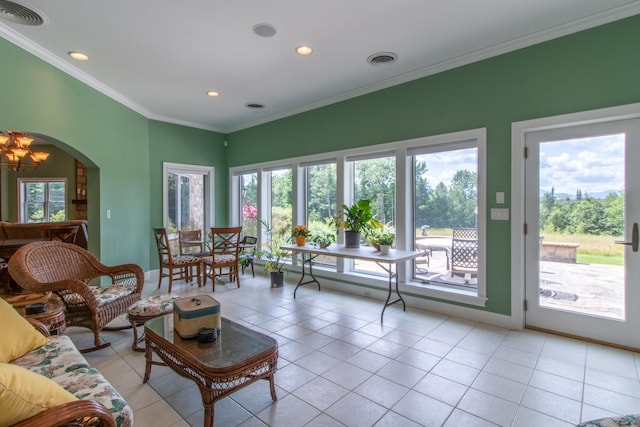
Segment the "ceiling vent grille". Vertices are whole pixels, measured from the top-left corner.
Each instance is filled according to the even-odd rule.
[[[368,63],[375,66],[392,64],[396,62],[398,57],[395,53],[389,52],[382,52],[380,53],[376,53],[368,57],[367,60]]]
[[[264,104],[256,103],[249,103],[245,104],[246,107],[252,109],[260,109],[264,108]]]
[[[12,22],[24,25],[35,26],[43,25],[45,21],[41,15],[33,10],[19,4],[6,0],[0,0],[0,18]]]

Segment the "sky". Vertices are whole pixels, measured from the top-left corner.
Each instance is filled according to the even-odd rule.
[[[582,194],[591,194],[595,196],[597,193],[623,190],[624,180],[624,134],[602,136],[540,143],[539,183],[541,191],[550,192],[553,187],[556,194],[564,194],[575,195],[578,189],[582,190]],[[451,179],[457,170],[465,169],[476,171],[476,150],[471,148],[459,150],[439,152],[419,155],[418,160],[427,162],[428,171],[427,178],[432,188],[442,182],[449,186]]]
[[[624,134],[603,136],[541,143],[539,156],[540,162],[539,171],[540,190],[550,191],[553,186],[556,194],[569,194],[574,195],[578,189],[582,190],[582,194],[593,194],[610,190],[619,191],[623,190],[624,180]]]

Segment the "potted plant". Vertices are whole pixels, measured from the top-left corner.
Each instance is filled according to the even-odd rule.
[[[320,248],[325,248],[331,245],[335,240],[335,233],[330,232],[326,231],[316,231],[311,234],[310,240]]]
[[[293,233],[292,235],[295,240],[297,245],[300,246],[304,246],[306,243],[306,239],[311,236],[311,234],[307,226],[303,225],[296,225],[293,229]]]
[[[387,231],[380,231],[377,236],[377,241],[380,246],[380,251],[381,255],[386,255],[389,253],[389,249],[393,243],[394,239],[394,235]]]
[[[257,253],[257,257],[264,261],[263,270],[265,274],[269,273],[272,287],[282,287],[284,282],[284,269],[287,252],[279,248],[286,243],[284,233],[278,232],[269,224],[263,220],[260,221],[264,228],[268,240],[261,244],[261,248]]]
[[[371,229],[381,227],[381,225],[373,216],[371,202],[367,199],[361,199],[350,206],[342,205],[343,210],[336,215],[334,222],[337,227],[345,229],[345,247],[350,248],[358,248],[360,244],[361,233],[370,231]]]

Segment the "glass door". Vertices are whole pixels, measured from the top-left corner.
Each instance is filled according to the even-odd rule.
[[[525,317],[528,326],[640,349],[640,313],[634,309],[640,302],[640,257],[636,245],[618,244],[637,239],[637,224],[640,219],[640,170],[637,166],[640,158],[640,120],[619,121],[533,132],[526,135],[526,222],[527,226],[525,280],[527,307]]]

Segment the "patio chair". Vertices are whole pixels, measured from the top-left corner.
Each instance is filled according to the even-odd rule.
[[[255,278],[254,263],[257,247],[257,243],[258,239],[254,236],[244,236],[240,242],[240,246],[241,252],[239,256],[242,273],[243,275],[246,269],[249,265],[251,267],[252,277]]]
[[[453,228],[451,262],[451,278],[456,274],[472,275],[477,274],[478,264],[478,246],[477,229],[473,228]]]
[[[240,286],[239,263],[240,239],[240,235],[242,231],[242,226],[234,227],[211,228],[211,255],[201,259],[205,268],[204,277],[204,286],[206,286],[207,277],[211,277],[213,284],[213,291],[215,291],[215,283],[218,277],[228,276],[229,280],[237,283],[238,289]]]
[[[64,304],[66,325],[88,328],[94,333],[94,346],[80,351],[84,353],[107,347],[111,344],[107,342],[101,344],[100,331],[128,329],[130,325],[119,327],[105,327],[109,322],[121,315],[126,313],[129,306],[140,299],[144,283],[144,272],[138,265],[130,264],[107,266],[103,264],[89,252],[78,245],[57,241],[40,241],[21,246],[10,259],[8,268],[11,275],[23,289],[37,293],[52,292],[58,295]]]

